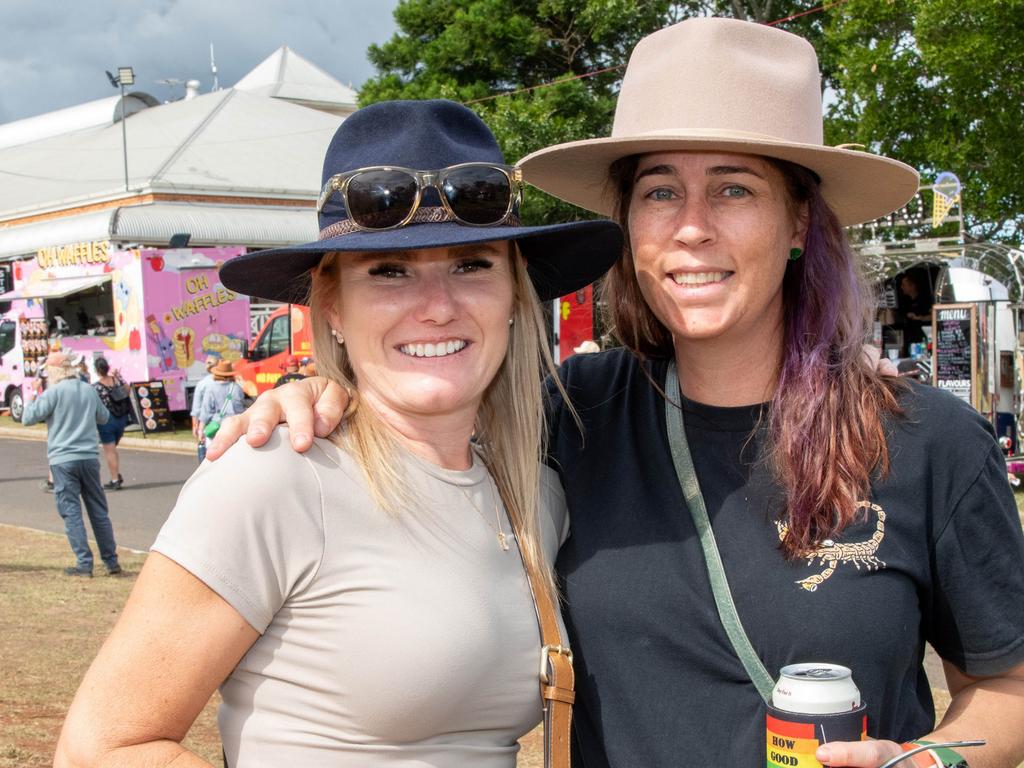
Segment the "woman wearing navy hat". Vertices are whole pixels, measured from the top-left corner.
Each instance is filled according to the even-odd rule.
[[[353,396],[345,427],[300,456],[280,436],[258,450],[241,444],[192,475],[154,545],[122,616],[89,671],[72,705],[57,750],[56,765],[135,764],[206,765],[179,743],[218,685],[222,696],[219,722],[228,765],[365,766],[514,766],[520,738],[542,719],[538,659],[546,659],[546,710],[557,715],[571,700],[571,668],[562,643],[547,640],[551,625],[558,634],[550,565],[568,526],[558,480],[540,462],[543,452],[542,370],[551,369],[538,302],[583,287],[609,268],[621,251],[621,230],[607,220],[530,228],[518,225],[519,171],[504,164],[493,135],[471,111],[449,101],[379,103],[356,112],[338,130],[325,158],[318,242],[243,256],[223,266],[220,277],[232,290],[272,300],[310,303],[318,372]],[[541,648],[537,611],[545,615],[545,652]]]

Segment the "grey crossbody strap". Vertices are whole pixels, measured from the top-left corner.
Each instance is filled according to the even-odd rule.
[[[669,364],[664,390],[666,395],[665,410],[666,423],[672,458],[688,509],[699,537],[716,605],[721,622],[732,645],[751,680],[766,703],[770,705],[774,682],[749,641],[736,610],[713,532],[696,476],[685,432],[681,404],[681,395],[676,364],[673,359]]]

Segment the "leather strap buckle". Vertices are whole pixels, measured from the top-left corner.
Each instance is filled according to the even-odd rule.
[[[562,655],[566,657],[570,666],[573,664],[573,655],[571,650],[568,646],[558,645],[544,645],[541,650],[540,661],[539,677],[542,683],[546,685],[549,684],[548,666],[550,654]]]

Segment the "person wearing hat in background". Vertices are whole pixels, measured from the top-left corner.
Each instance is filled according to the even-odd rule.
[[[924,741],[985,738],[989,745],[963,752],[974,768],[1015,767],[1024,757],[1024,558],[1021,525],[990,424],[965,404],[938,390],[879,375],[862,352],[870,309],[860,268],[842,227],[884,216],[917,192],[917,172],[889,158],[823,144],[820,71],[810,43],[778,29],[733,19],[690,19],[645,37],[633,51],[621,88],[611,138],[575,142],[535,152],[521,161],[526,181],[591,211],[614,215],[628,232],[625,252],[604,283],[604,302],[622,349],[570,358],[558,370],[585,428],[582,440],[574,413],[553,389],[549,452],[565,488],[573,529],[556,562],[564,584],[565,614],[580,681],[574,716],[575,745],[586,768],[686,765],[766,765],[765,700],[782,666],[802,661],[830,661],[849,667],[867,705],[868,741],[820,745],[816,758],[825,764],[875,767]],[[213,457],[245,430],[256,446],[286,417],[297,450],[335,423],[346,402],[343,394],[312,380],[265,395],[214,447]],[[704,552],[724,565],[723,612],[731,599],[757,660],[744,667],[720,618]],[[927,641],[941,656],[952,703],[938,726],[922,662]],[[920,765],[960,765],[961,755],[939,749],[913,758]],[[698,524],[703,505],[711,524]]]
[[[290,355],[285,358],[282,364],[283,373],[274,384],[274,388],[281,386],[289,382],[301,380],[305,378],[304,374],[300,372],[300,363],[298,358],[294,355]]]
[[[80,380],[88,384],[91,382],[91,377],[89,372],[88,363],[85,355],[80,353],[73,353],[72,358],[73,364],[77,370],[77,374]]]
[[[233,415],[241,413],[245,410],[244,392],[235,380],[234,366],[229,360],[219,359],[210,370],[211,379],[203,388],[198,409],[198,456],[201,464],[204,457],[207,438],[212,437],[222,420]]]
[[[201,432],[200,433],[199,411],[203,403],[203,393],[206,389],[213,381],[213,374],[210,373],[217,364],[218,357],[214,353],[206,356],[205,362],[206,368],[206,375],[196,383],[196,387],[193,391],[193,403],[189,412],[193,426],[193,435],[199,443]]]
[[[109,413],[92,386],[80,380],[78,366],[65,353],[51,353],[45,360],[47,389],[43,392],[40,381],[37,397],[26,405],[23,415],[23,424],[29,425],[44,421],[47,425],[47,456],[53,478],[57,510],[64,522],[66,535],[76,559],[76,566],[63,569],[67,576],[92,577],[94,558],[83,523],[81,501],[84,501],[91,527],[108,574],[116,575],[121,573],[114,534],[100,477],[97,426],[108,422]]]
[[[315,361],[312,357],[303,357],[300,361],[299,373],[302,374],[303,378],[309,377],[317,375]]]
[[[571,700],[571,663],[561,642],[538,635],[538,610],[550,630],[558,627],[550,562],[565,532],[564,502],[553,473],[542,465],[542,372],[553,371],[539,302],[579,289],[603,274],[622,251],[621,229],[611,221],[584,221],[538,227],[520,226],[518,172],[505,164],[493,134],[472,111],[452,101],[386,101],[359,110],[342,122],[326,153],[317,242],[242,256],[222,266],[219,277],[232,291],[283,302],[309,303],[317,364],[327,381],[355,397],[346,428],[317,443],[307,459],[280,439],[260,450],[240,443],[216,465],[207,463],[190,479],[157,539],[123,615],[77,693],[58,745],[56,765],[94,764],[101,756],[129,764],[201,764],[177,743],[221,682],[220,726],[228,765],[376,766],[421,765],[514,768],[519,739],[542,718],[537,659],[548,659],[546,697],[563,728],[557,765],[568,766],[567,700]]]

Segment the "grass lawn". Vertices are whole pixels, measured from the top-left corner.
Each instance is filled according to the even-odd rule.
[[[61,571],[74,560],[64,536],[0,525],[0,616],[6,617],[0,639],[0,767],[23,768],[52,765],[54,747],[65,713],[86,669],[117,618],[145,558],[122,550],[119,555],[127,576],[107,577],[100,562],[93,579],[69,579]],[[210,703],[192,728],[186,744],[216,765],[221,765],[219,742],[215,719],[215,702]]]
[[[115,578],[98,575],[92,579],[68,579],[61,571],[72,559],[65,537],[0,525],[0,615],[6,618],[0,637],[0,750],[0,768],[31,768],[50,765],[63,718],[81,678],[118,616],[144,560],[144,556],[121,551],[121,561],[127,576]],[[184,744],[216,766],[222,766],[215,714],[217,699],[216,694],[192,727]],[[524,738],[518,764],[522,768],[540,768],[544,764],[539,728]],[[950,700],[943,689],[932,689],[940,718]],[[1024,493],[1016,494],[1024,526]],[[104,573],[100,564],[96,574]]]
[[[129,425],[129,429],[125,433],[125,438],[172,440],[193,443],[194,439],[191,432],[190,424],[180,419],[175,422],[175,429],[171,431],[150,434],[148,438],[143,438],[143,432],[133,425]],[[30,426],[26,426],[12,420],[5,412],[0,418],[0,427],[8,428],[46,435],[46,423],[41,423]]]

